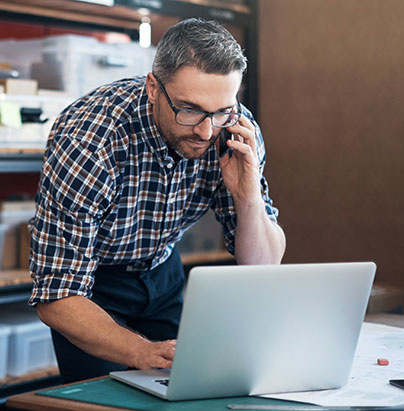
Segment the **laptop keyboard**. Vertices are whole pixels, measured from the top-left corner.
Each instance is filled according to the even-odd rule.
[[[168,386],[169,380],[170,379],[157,379],[159,380],[154,380],[155,382],[165,386]]]

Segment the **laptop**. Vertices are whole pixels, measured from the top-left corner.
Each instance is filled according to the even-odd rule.
[[[353,263],[297,264],[246,266],[217,266],[195,267],[190,272],[180,324],[174,361],[171,369],[134,370],[111,372],[110,377],[167,400],[184,400],[254,395],[339,388],[345,384],[349,376],[377,265],[371,262]]]

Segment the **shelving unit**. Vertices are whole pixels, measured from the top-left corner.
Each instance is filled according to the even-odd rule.
[[[67,0],[0,0],[0,20],[30,23],[76,29],[82,29],[98,31],[114,31],[128,34],[135,41],[138,37],[138,26],[146,15],[155,29],[165,19],[195,17],[218,20],[240,36],[249,62],[249,67],[244,80],[243,102],[257,115],[257,0],[245,0],[242,5],[236,2],[213,0],[115,0],[115,5],[110,7],[83,1]],[[17,173],[39,173],[42,166],[43,148],[4,148],[0,147],[0,174]],[[0,272],[0,308],[9,303],[26,301],[30,295],[31,283],[27,270],[13,270],[6,272]],[[28,376],[20,381],[8,380],[0,382],[0,407],[7,397],[21,392],[57,384],[58,378],[54,371],[44,370]],[[194,266],[200,264],[223,264],[234,263],[234,258],[224,251],[210,253],[194,254],[182,257],[186,273]]]
[[[32,282],[28,270],[16,269],[14,270],[8,270],[0,271],[0,306],[6,304],[10,303],[27,301],[30,295]],[[234,257],[225,250],[195,253],[182,255],[181,259],[184,267],[185,271],[189,271],[193,267],[199,264],[207,265],[210,264],[230,264],[234,262]]]
[[[0,306],[6,304],[10,303],[27,301],[29,297],[30,293],[31,285],[31,281],[28,270],[8,270],[6,271],[0,271]]]
[[[36,149],[0,148],[0,173],[5,173],[40,172],[42,167],[43,149]]]

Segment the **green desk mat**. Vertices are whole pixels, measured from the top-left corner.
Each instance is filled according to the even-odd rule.
[[[159,398],[127,385],[107,377],[105,378],[70,385],[39,392],[36,394],[47,396],[92,403],[102,405],[126,408],[136,410],[159,411],[200,411],[198,410],[221,411],[228,410],[226,405],[234,403],[240,404],[291,405],[295,404],[298,408],[298,403],[255,397],[238,397],[214,399],[170,402]]]

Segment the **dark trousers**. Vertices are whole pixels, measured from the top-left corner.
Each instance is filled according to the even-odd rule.
[[[140,273],[127,270],[127,265],[109,266],[99,266],[95,274],[95,280],[92,300],[110,314],[117,323],[129,328],[153,341],[161,341],[169,339],[176,339],[182,307],[182,295],[184,284],[184,273],[179,254],[176,247],[169,259],[161,265],[150,271]],[[57,331],[52,330],[53,341],[62,381],[64,383],[105,375],[112,371],[128,369],[126,366],[106,361],[90,355],[71,343]]]

